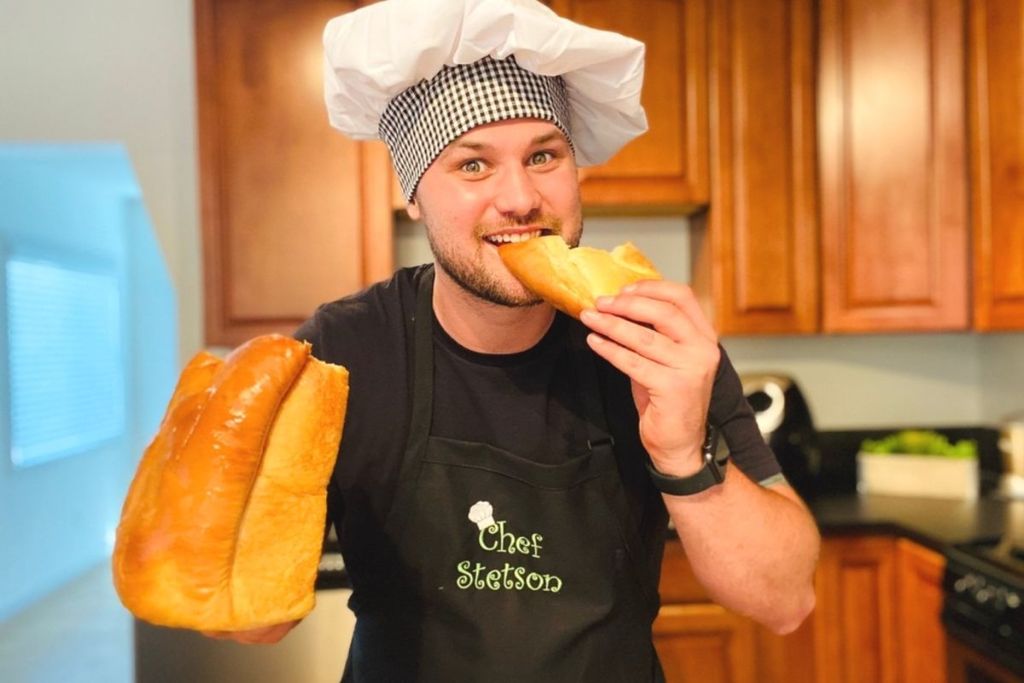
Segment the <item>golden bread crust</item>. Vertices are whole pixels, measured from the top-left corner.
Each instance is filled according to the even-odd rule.
[[[556,308],[576,318],[587,308],[593,308],[597,297],[618,294],[624,286],[645,279],[661,279],[661,275],[649,260],[630,242],[620,245],[610,252],[590,247],[569,248],[560,236],[551,235],[499,246],[499,254],[509,271],[529,289]]]
[[[242,630],[302,617],[313,607],[313,583],[321,549],[327,483],[337,454],[347,396],[347,371],[311,358],[309,344],[278,335],[268,335],[248,341],[222,361],[202,351],[184,368],[160,428],[142,458],[124,504],[113,556],[114,583],[123,604],[138,617],[156,624],[202,630]]]

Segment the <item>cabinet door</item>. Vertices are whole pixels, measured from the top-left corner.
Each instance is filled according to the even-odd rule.
[[[778,635],[759,625],[756,630],[757,650],[757,667],[758,683],[815,683],[819,656],[815,649],[815,621],[818,617],[813,612],[796,631],[785,635]]]
[[[828,332],[965,329],[967,325],[967,225],[964,71],[965,54],[962,0],[821,0],[820,31],[819,130],[820,151],[823,261],[823,328]]]
[[[818,330],[818,228],[815,179],[813,13],[811,0],[717,0],[711,4],[711,89],[712,102],[711,205],[707,216],[693,221],[693,285],[721,334],[810,333]]]
[[[899,660],[903,683],[939,683],[947,680],[946,667],[946,639],[941,617],[943,598],[942,580],[945,566],[944,558],[939,554],[905,539],[898,539],[897,544],[897,586],[900,653]]]
[[[381,227],[389,223],[390,199],[366,207],[363,195],[364,165],[386,169],[364,155],[364,147],[329,128],[322,95],[322,31],[327,20],[356,7],[352,0],[311,0],[297,4],[280,0],[196,0],[196,18],[200,159],[207,344],[234,345],[252,336],[270,331],[289,333],[320,304],[353,291],[387,269],[389,242],[366,240],[366,229],[389,235]],[[371,275],[363,260],[370,260]]]
[[[707,91],[707,51],[706,0],[646,0],[642,2],[623,2],[619,0],[551,0],[550,5],[559,15],[595,28],[619,32],[645,42],[647,50],[642,101],[648,117],[649,131],[630,143],[608,162],[587,171],[580,187],[584,206],[633,206],[692,209],[708,202]]]
[[[897,651],[895,646],[897,631],[895,596],[896,569],[894,541],[888,538],[853,537],[827,539],[823,542],[818,573],[818,598],[814,624],[818,683],[889,683],[898,680]]]
[[[663,606],[653,626],[654,643],[664,670],[666,683],[686,683],[694,680],[703,683],[754,683],[756,679],[756,655],[754,626],[751,621],[730,613],[719,606],[711,604],[672,604]]]
[[[970,111],[972,208],[974,229],[974,324],[980,330],[1024,330],[1024,128],[1020,125],[1024,118],[1024,4],[1021,0],[977,0],[970,4]]]

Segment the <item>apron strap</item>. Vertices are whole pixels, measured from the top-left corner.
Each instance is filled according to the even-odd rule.
[[[609,432],[602,402],[602,395],[597,378],[597,370],[592,353],[585,341],[588,330],[574,321],[570,321],[568,340],[575,378],[577,393],[583,413],[586,430],[586,445],[589,450],[605,446],[612,447],[615,443]]]
[[[404,519],[411,505],[414,490],[421,470],[432,423],[433,409],[433,358],[432,297],[434,278],[434,266],[426,268],[417,283],[416,306],[411,332],[407,336],[407,366],[412,383],[409,432],[391,508],[384,525],[396,534],[404,526]]]
[[[417,289],[417,299],[412,346],[412,359],[413,399],[408,446],[420,453],[429,436],[432,423],[433,411],[434,358],[432,297],[434,280],[434,268],[430,267],[423,275]]]
[[[596,458],[608,458],[617,463],[614,440],[607,425],[598,378],[597,368],[593,353],[586,344],[587,327],[574,324],[569,333],[573,361],[587,429],[587,446]],[[608,523],[619,532],[621,543],[626,556],[622,561],[628,561],[632,567],[632,574],[652,609],[657,609],[658,599],[657,586],[650,585],[645,581],[646,569],[644,553],[640,547],[640,540],[635,531],[640,526],[629,505],[621,477],[604,477],[602,489],[611,513]]]

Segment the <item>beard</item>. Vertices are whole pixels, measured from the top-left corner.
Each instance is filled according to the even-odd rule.
[[[511,221],[495,226],[478,226],[475,232],[478,240],[475,256],[471,258],[457,253],[457,249],[451,244],[438,239],[434,231],[428,226],[426,231],[429,244],[437,266],[446,272],[457,285],[476,298],[496,305],[516,308],[533,306],[542,303],[542,299],[520,284],[516,289],[510,289],[500,276],[487,270],[483,257],[482,235],[494,232],[502,228],[515,227],[540,222],[549,227],[550,233],[562,235],[562,220],[552,217],[543,217],[539,222],[531,216],[531,220]],[[582,229],[582,225],[571,235],[570,248],[578,245]]]

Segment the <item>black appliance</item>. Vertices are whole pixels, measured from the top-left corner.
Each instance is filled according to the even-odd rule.
[[[351,588],[351,586],[340,547],[333,523],[324,542],[321,558],[318,567],[315,583],[315,590],[342,589]]]
[[[943,581],[944,599],[942,617],[950,642],[950,680],[960,680],[972,683],[1024,683],[1024,565],[1024,545],[1017,543],[1011,535],[998,538],[984,539],[955,546],[947,552],[947,564]]]
[[[787,480],[804,499],[810,499],[815,495],[817,477],[820,471],[821,458],[817,435],[809,407],[796,382],[792,378],[779,374],[759,373],[740,375],[744,394],[753,410],[760,432],[777,457]]]

